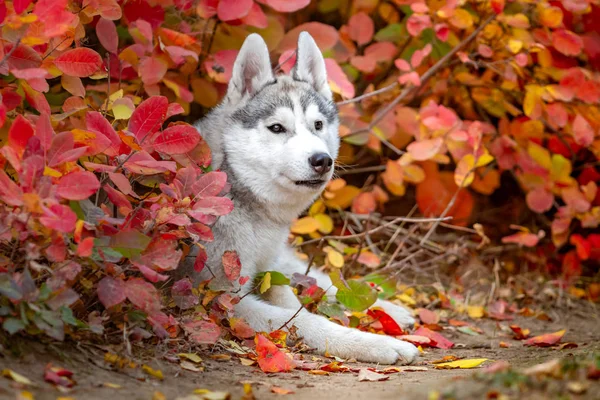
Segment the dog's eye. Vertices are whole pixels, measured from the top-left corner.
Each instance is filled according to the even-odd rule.
[[[314,125],[316,130],[321,130],[323,128],[323,124],[322,121],[316,121]]]
[[[269,130],[274,133],[283,133],[286,131],[284,127],[280,124],[274,124],[270,126],[268,126],[268,128]]]

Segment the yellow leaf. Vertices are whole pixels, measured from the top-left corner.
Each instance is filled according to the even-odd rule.
[[[322,199],[317,199],[310,207],[308,212],[309,216],[315,216],[315,215],[324,213],[326,210],[325,205]]]
[[[115,119],[120,120],[128,120],[131,116],[133,114],[133,110],[125,104],[123,103],[118,103],[120,104],[115,104],[112,108],[113,115]]]
[[[152,400],[166,400],[166,396],[162,393],[158,391],[155,391],[152,396]]]
[[[473,18],[471,14],[467,11],[459,8],[454,11],[454,14],[450,20],[451,24],[460,29],[467,29],[473,25]]]
[[[510,51],[514,54],[516,54],[521,50],[523,46],[523,42],[519,40],[514,39],[510,39],[508,43],[508,47]]]
[[[553,154],[551,160],[550,175],[550,179],[554,182],[568,184],[574,180],[570,175],[572,170],[572,166],[570,161],[563,156],[559,154]]]
[[[32,393],[28,391],[21,391],[17,396],[17,400],[34,400],[34,397]]]
[[[535,162],[542,167],[550,171],[552,164],[550,153],[548,150],[541,146],[540,146],[533,142],[529,142],[527,150],[528,153]]]
[[[343,255],[338,252],[335,250],[330,250],[327,254],[327,259],[330,265],[336,268],[342,268],[344,264],[344,260]]]
[[[46,166],[45,165],[43,175],[57,178],[62,176],[62,173],[56,170]]]
[[[5,369],[2,371],[2,375],[7,378],[11,379],[16,382],[21,384],[30,385],[33,383],[26,377],[16,372],[9,369]]]
[[[395,297],[404,303],[410,305],[416,305],[416,303],[414,299],[406,294],[400,294]]]
[[[203,400],[225,400],[231,398],[230,394],[227,392],[211,391],[207,389],[197,389],[192,393],[199,395],[200,395]]]
[[[195,363],[201,363],[202,361],[202,359],[195,353],[179,353],[178,355],[180,358],[184,358],[191,361]]]
[[[404,180],[411,183],[417,184],[423,182],[425,179],[425,173],[422,167],[418,165],[414,164],[406,165],[403,170],[404,174]]]
[[[467,312],[470,318],[477,319],[482,318],[484,315],[484,308],[481,306],[468,306],[467,308]]]
[[[563,18],[563,12],[559,7],[553,6],[548,7],[545,3],[543,7],[541,5],[539,15],[540,21],[545,27],[554,28],[558,27],[562,24]]]
[[[324,214],[318,214],[313,217],[317,222],[319,226],[318,228],[319,232],[323,233],[324,234],[328,234],[332,232],[333,228],[333,220],[328,215]]]
[[[270,272],[266,272],[259,289],[260,294],[262,294],[266,292],[271,286],[271,276]]]
[[[319,222],[315,218],[311,217],[306,217],[299,219],[294,222],[291,227],[291,232],[298,234],[306,234],[314,232],[319,229]]]
[[[435,366],[436,369],[469,369],[477,367],[487,360],[489,360],[485,358],[480,359],[466,359],[455,361],[437,364]]]
[[[474,178],[474,168],[475,160],[473,154],[467,154],[459,161],[455,170],[454,177],[455,182],[458,187],[467,187],[473,182]]]
[[[537,119],[541,116],[542,108],[542,97],[544,90],[541,86],[537,85],[526,85],[526,91],[523,105],[523,109],[526,115],[533,119]]]
[[[73,133],[73,138],[75,142],[81,142],[89,140],[92,140],[96,138],[96,133],[90,131],[79,129],[74,129],[70,131]]]
[[[123,387],[121,385],[108,382],[106,382],[101,385],[108,388],[116,389],[119,389]]]
[[[162,371],[158,370],[156,370],[147,365],[142,365],[142,370],[149,375],[150,375],[160,380],[163,380],[164,378]]]

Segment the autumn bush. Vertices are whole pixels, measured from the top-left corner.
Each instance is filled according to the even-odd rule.
[[[107,327],[133,326],[130,336],[150,338],[149,326],[159,338],[176,337],[182,328],[196,343],[213,343],[226,332],[243,339],[255,334],[231,314],[235,298],[182,279],[161,290],[169,275],[193,249],[199,252],[194,268],[203,269],[203,243],[213,240],[210,225],[233,209],[224,172],[210,171],[211,151],[191,124],[222,99],[238,49],[249,32],[262,34],[280,71],[290,71],[299,32],[308,30],[324,53],[331,87],[337,97],[341,120],[340,174],[306,215],[291,227],[300,239],[318,239],[328,234],[346,235],[344,215],[396,215],[415,205],[422,216],[446,216],[475,242],[486,240],[532,249],[526,261],[568,282],[583,273],[597,278],[600,255],[600,202],[598,160],[600,156],[600,23],[600,7],[597,0],[513,1],[307,0],[15,0],[0,3],[0,121],[2,145],[0,152],[0,322],[7,333],[45,334],[54,338],[107,333]],[[351,260],[374,270],[390,261],[387,252],[377,255],[360,247],[327,247],[323,263],[335,270]],[[235,253],[224,255],[224,263],[236,264]]]

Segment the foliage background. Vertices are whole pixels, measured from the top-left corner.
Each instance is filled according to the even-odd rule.
[[[313,261],[334,270],[345,267],[346,275],[393,271],[448,261],[446,254],[463,257],[488,250],[509,274],[532,268],[559,278],[557,282],[579,296],[599,299],[598,264],[600,257],[600,202],[598,160],[600,153],[600,74],[600,8],[596,0],[531,1],[289,0],[132,0],[15,0],[0,3],[0,93],[0,163],[0,319],[6,332],[44,333],[60,340],[67,334],[116,333],[127,323],[136,338],[150,337],[146,322],[159,337],[176,337],[182,329],[199,343],[212,343],[226,332],[245,339],[254,333],[230,314],[236,299],[181,279],[161,298],[159,289],[193,246],[201,252],[195,269],[203,269],[202,244],[212,240],[210,225],[234,206],[226,196],[226,174],[209,170],[210,150],[190,125],[218,103],[225,90],[238,49],[249,32],[258,32],[266,40],[277,70],[290,71],[297,37],[302,30],[310,32],[325,55],[330,82],[340,109],[342,145],[338,176],[308,213],[291,227],[297,242],[323,243],[322,236],[335,235]],[[352,229],[391,223],[387,215],[453,216],[453,220],[409,229],[406,241],[394,237],[387,244],[341,243]],[[243,282],[235,252],[222,258],[231,280]],[[437,251],[419,250],[429,239],[441,244]],[[580,275],[588,276],[587,285],[573,286]]]

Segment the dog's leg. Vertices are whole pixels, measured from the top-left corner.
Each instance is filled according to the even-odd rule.
[[[286,246],[280,253],[277,262],[277,270],[290,277],[294,273],[304,274],[306,272],[307,264],[295,256],[292,249]],[[397,322],[403,328],[409,328],[414,326],[415,320],[410,311],[403,307],[385,300],[378,299],[372,307],[379,307]],[[316,279],[319,287],[327,290],[327,295],[334,298],[338,289],[331,284],[333,283],[327,274],[312,268],[308,275]]]
[[[418,349],[411,344],[388,336],[373,334],[341,326],[321,316],[313,314],[302,308],[294,318],[295,313],[300,309],[300,304],[289,286],[278,286],[270,289],[275,291],[268,296],[269,300],[278,302],[281,306],[267,303],[252,295],[245,296],[235,307],[236,314],[246,320],[254,330],[267,332],[277,329],[285,324],[297,327],[297,334],[302,337],[305,343],[322,354],[326,352],[344,358],[355,358],[362,361],[389,364],[393,364],[397,362],[410,363],[418,356]]]

